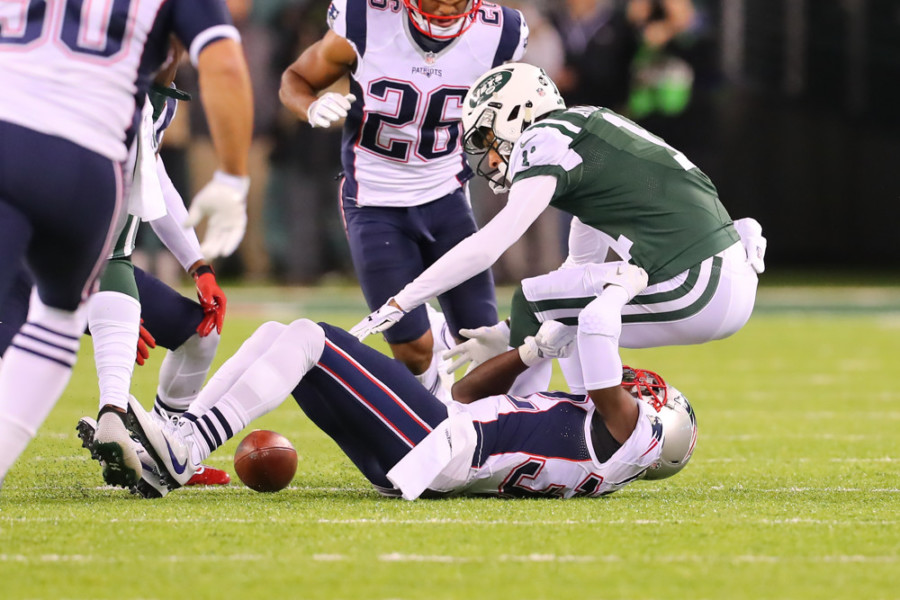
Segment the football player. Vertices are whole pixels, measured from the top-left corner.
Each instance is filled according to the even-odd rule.
[[[142,496],[157,497],[164,492],[153,473],[153,464],[122,429],[118,415],[126,410],[134,364],[133,349],[138,346],[137,364],[143,364],[156,340],[169,350],[160,368],[160,381],[154,405],[154,414],[161,419],[176,417],[186,410],[201,388],[216,352],[226,310],[226,296],[218,285],[212,268],[207,262],[193,229],[183,227],[190,220],[181,197],[174,187],[157,152],[166,128],[174,119],[178,100],[187,100],[190,96],[171,86],[182,52],[175,40],[168,67],[160,73],[148,96],[134,159],[134,182],[129,193],[129,214],[100,281],[100,290],[89,299],[88,325],[93,341],[100,393],[98,419],[82,418],[77,428],[83,444],[102,465],[106,483],[128,487]],[[149,219],[153,229],[195,281],[199,303],[188,300],[155,278],[135,268],[131,259],[141,218]],[[231,480],[226,471],[204,466],[190,484],[226,484]],[[147,196],[156,194],[162,197],[161,215],[149,208]],[[122,453],[123,461],[109,461],[109,453]],[[117,471],[121,464],[128,466],[125,472]],[[240,193],[246,197],[246,186]]]
[[[221,171],[194,199],[197,214],[210,217],[207,235],[211,245],[228,249],[242,237],[233,215],[245,211],[238,187],[245,184],[252,119],[252,93],[238,34],[221,0],[153,0],[142,2],[86,3],[77,11],[61,0],[40,3],[0,3],[0,127],[0,305],[4,300],[24,260],[36,282],[27,320],[6,353],[0,373],[0,481],[34,435],[67,384],[87,318],[87,303],[123,215],[122,202],[130,176],[121,169],[137,132],[142,106],[153,75],[166,58],[170,32],[180,39],[198,69],[205,110],[216,142]],[[90,101],[85,101],[83,85],[90,83]]]
[[[272,322],[262,325],[216,373],[181,420],[160,426],[136,401],[129,405],[129,426],[151,455],[173,490],[189,479],[195,465],[258,417],[276,408],[290,393],[312,421],[333,439],[381,494],[412,500],[423,496],[468,494],[510,497],[594,497],[609,494],[642,477],[659,478],[674,474],[689,461],[698,432],[692,410],[685,397],[654,373],[626,369],[625,382],[594,396],[547,392],[521,397],[507,394],[510,383],[532,364],[566,355],[574,343],[574,333],[557,322],[547,321],[520,346],[484,363],[452,386],[453,402],[444,404],[419,384],[406,368],[337,327],[302,319],[288,325]]]
[[[554,206],[575,216],[569,238],[569,258],[559,271],[525,280],[513,300],[511,344],[518,345],[550,318],[578,329],[575,364],[569,382],[573,390],[608,388],[622,379],[618,346],[641,348],[677,344],[694,344],[727,337],[744,326],[753,309],[758,276],[764,267],[765,240],[757,223],[751,219],[732,222],[709,178],[682,154],[646,130],[606,108],[583,106],[567,109],[555,85],[542,69],[525,64],[511,64],[490,70],[475,83],[466,98],[463,119],[466,151],[482,157],[477,168],[495,190],[509,190],[508,204],[481,230],[467,238],[350,331],[361,338],[389,328],[410,310],[494,262],[517,239],[547,206]]]
[[[283,74],[280,96],[286,107],[313,127],[331,127],[343,119],[343,176],[340,186],[341,210],[354,266],[368,305],[374,309],[476,229],[466,184],[473,174],[461,149],[462,101],[469,87],[484,70],[524,56],[528,31],[521,12],[479,0],[413,0],[395,1],[333,0],[328,11],[329,32],[306,50]],[[422,307],[412,311],[385,336],[393,354],[429,389],[439,393],[439,349],[429,325],[429,313]],[[454,337],[460,329],[492,325],[498,320],[491,271],[483,269],[447,288],[438,298]],[[350,93],[322,92],[349,73]]]

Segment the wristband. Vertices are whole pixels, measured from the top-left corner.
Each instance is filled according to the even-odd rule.
[[[234,175],[217,169],[214,174],[212,180],[224,184],[244,195],[248,193],[250,182],[249,176],[244,176]]]
[[[216,276],[213,269],[211,265],[206,264],[198,267],[190,274],[194,279],[198,279],[201,276],[205,274],[210,274]]]
[[[526,366],[531,367],[543,360],[542,354],[535,340],[531,335],[525,339],[523,344],[518,347],[518,353],[521,360]]]

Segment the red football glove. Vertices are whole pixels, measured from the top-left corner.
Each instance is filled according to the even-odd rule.
[[[225,294],[218,285],[212,267],[205,265],[195,270],[193,274],[198,294],[198,299],[204,311],[204,316],[196,330],[201,337],[209,335],[214,328],[221,334],[225,316],[227,300]]]
[[[144,365],[147,358],[149,358],[149,349],[156,347],[155,339],[143,325],[143,319],[141,319],[141,323],[139,329],[139,337],[137,347],[136,363],[140,366]]]

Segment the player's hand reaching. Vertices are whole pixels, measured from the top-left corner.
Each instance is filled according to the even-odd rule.
[[[348,331],[361,341],[372,334],[382,332],[388,329],[401,319],[406,313],[398,306],[391,299],[381,307],[369,315]]]
[[[459,334],[468,339],[443,353],[442,360],[453,360],[446,367],[446,373],[451,373],[470,362],[469,370],[494,357],[506,351],[509,345],[510,330],[508,322],[504,320],[492,326],[485,326],[474,329],[460,329]]]
[[[139,366],[143,366],[147,358],[149,358],[149,350],[156,347],[155,339],[143,325],[143,319],[141,319],[139,330],[139,336],[137,346],[136,362]]]
[[[247,223],[246,200],[250,182],[249,177],[235,176],[217,170],[212,179],[193,199],[189,209],[188,218],[184,224],[187,227],[196,227],[204,218],[208,217],[207,230],[200,248],[207,261],[222,256],[228,256],[236,250],[244,235]]]
[[[324,94],[316,100],[310,104],[307,110],[307,116],[309,124],[313,127],[328,128],[341,119],[346,117],[351,107],[352,103],[357,98],[352,94],[343,95],[332,91]]]
[[[557,321],[551,320],[543,323],[536,335],[527,337],[522,345],[518,348],[520,357],[526,365],[532,366],[544,359],[565,358],[570,356],[575,343],[577,329],[572,326],[567,326]]]
[[[199,301],[204,311],[204,316],[196,330],[200,337],[207,337],[214,328],[221,335],[226,309],[227,299],[224,293],[218,285],[212,267],[204,264],[194,270],[192,274],[196,287]]]

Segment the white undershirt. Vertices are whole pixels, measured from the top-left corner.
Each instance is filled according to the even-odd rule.
[[[520,238],[549,205],[556,188],[557,180],[554,176],[543,175],[516,182],[511,188],[506,206],[480,230],[461,241],[415,279],[394,296],[394,301],[407,312],[491,267],[508,248]]]

